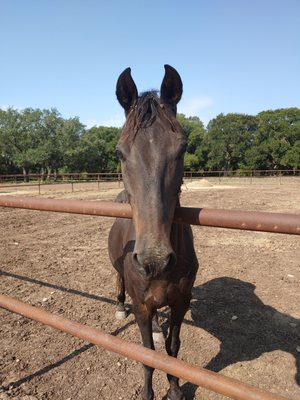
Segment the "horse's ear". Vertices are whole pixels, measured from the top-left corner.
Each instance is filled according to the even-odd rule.
[[[165,65],[165,74],[161,86],[160,94],[162,103],[169,104],[176,113],[176,105],[180,100],[182,95],[183,89],[182,81],[180,76],[174,68],[169,65]]]
[[[130,107],[134,104],[138,97],[138,92],[135,84],[132,78],[131,73],[131,69],[127,67],[121,74],[118,79],[116,87],[116,95],[119,102],[124,109],[126,113],[129,111]]]

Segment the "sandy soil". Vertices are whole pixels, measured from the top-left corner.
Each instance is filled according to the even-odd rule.
[[[199,227],[193,227],[200,266],[193,294],[193,299],[182,328],[180,358],[192,363],[296,400],[300,398],[300,246],[299,236],[295,236]],[[125,321],[115,321],[115,274],[109,262],[107,251],[107,238],[112,219],[94,217],[0,208],[1,247],[0,252],[0,291],[50,311],[103,330],[133,342],[140,343],[140,335],[131,313]],[[125,359],[77,339],[1,309],[0,314],[0,399],[47,400],[139,399],[143,377],[142,368],[138,363]],[[284,185],[260,181],[260,185],[240,184],[236,180],[224,186],[195,184],[183,186],[182,205],[280,212],[300,212],[300,182],[285,181]],[[112,200],[120,189],[111,186],[98,188],[77,187],[75,191],[61,187],[56,190],[43,188],[42,197]],[[224,397],[181,381],[188,400],[218,400]],[[168,386],[165,374],[156,370],[154,380],[155,399],[164,399]],[[36,189],[17,191],[19,195],[38,195]],[[160,319],[164,323],[167,310],[163,310]],[[160,344],[157,351],[165,351]]]

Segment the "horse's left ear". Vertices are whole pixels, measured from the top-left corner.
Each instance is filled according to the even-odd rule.
[[[174,68],[169,65],[165,65],[165,74],[161,86],[160,95],[162,103],[170,105],[176,114],[176,107],[181,98],[183,90],[182,80],[178,72]]]

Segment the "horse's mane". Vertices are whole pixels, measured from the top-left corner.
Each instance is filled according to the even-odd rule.
[[[137,133],[141,129],[145,129],[151,126],[158,117],[162,120],[166,120],[171,124],[171,129],[175,132],[181,131],[180,126],[176,119],[171,113],[164,105],[160,103],[160,99],[158,96],[157,91],[148,91],[141,94],[135,104],[131,108],[127,116],[125,124],[122,131],[122,137],[133,141]]]

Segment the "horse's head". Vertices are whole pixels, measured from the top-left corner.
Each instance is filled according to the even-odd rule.
[[[117,82],[116,95],[125,112],[126,120],[117,148],[117,153],[121,161],[124,185],[127,192],[132,209],[136,238],[133,254],[133,263],[146,277],[153,278],[170,271],[176,262],[176,256],[172,247],[170,239],[172,223],[182,181],[183,171],[183,158],[186,147],[186,142],[179,124],[176,119],[176,108],[182,94],[182,81],[176,70],[170,66],[165,65],[165,75],[161,84],[160,97],[154,92],[146,92],[139,97],[136,87],[128,67],[120,76]]]

